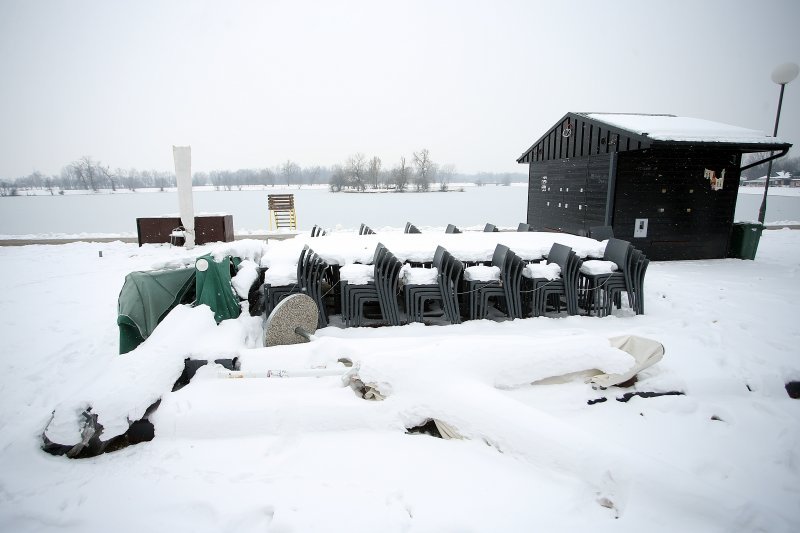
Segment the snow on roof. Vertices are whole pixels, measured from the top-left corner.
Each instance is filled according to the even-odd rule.
[[[760,143],[773,144],[786,142],[778,138],[766,136],[764,132],[701,119],[671,115],[594,113],[579,113],[588,118],[595,120],[642,135],[646,135],[653,140],[733,143],[746,144],[756,144]]]

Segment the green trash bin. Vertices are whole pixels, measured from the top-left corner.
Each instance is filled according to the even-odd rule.
[[[763,225],[758,222],[738,222],[733,224],[732,228],[729,252],[728,257],[750,260],[754,260],[760,239],[763,229]]]

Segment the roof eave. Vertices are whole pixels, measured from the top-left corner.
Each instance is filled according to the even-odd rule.
[[[783,142],[768,143],[766,142],[757,143],[747,142],[725,141],[673,140],[666,140],[650,139],[654,147],[667,146],[700,146],[707,148],[735,149],[744,152],[763,152],[789,150],[793,146],[791,143]]]

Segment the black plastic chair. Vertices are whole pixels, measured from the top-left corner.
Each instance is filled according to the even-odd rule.
[[[370,303],[377,303],[383,319],[391,325],[401,325],[397,297],[399,282],[398,274],[403,264],[380,242],[376,248],[373,262],[374,276],[374,281],[363,285],[352,285],[344,281],[342,283],[342,316],[346,326],[353,325],[360,326],[365,316],[365,304]]]
[[[508,318],[523,318],[521,293],[522,285],[522,274],[525,264],[523,260],[512,251],[509,250],[503,270],[501,273],[501,284],[504,292]]]
[[[609,281],[606,285],[605,290],[609,296],[607,301],[605,310],[607,314],[611,312],[610,304],[616,305],[617,308],[621,308],[621,291],[627,293],[629,307],[633,310],[635,314],[644,314],[643,286],[646,270],[649,265],[649,261],[641,251],[631,246],[627,263],[624,281],[618,279]]]
[[[300,292],[306,294],[314,300],[318,308],[318,327],[320,328],[328,326],[327,311],[323,291],[323,285],[326,280],[325,275],[328,269],[327,263],[318,255],[306,246],[304,249],[305,253],[298,266],[298,284],[300,288]]]
[[[650,262],[643,254],[634,276],[634,309],[636,314],[644,314],[644,284],[645,274]]]
[[[316,237],[324,236],[326,235],[326,231],[322,228],[316,225],[314,225],[311,231],[311,235],[309,235],[313,238]]]
[[[501,279],[489,281],[471,280],[465,280],[466,288],[469,295],[469,310],[471,319],[481,319],[486,317],[488,310],[488,303],[491,298],[501,299],[505,299],[505,291],[503,287]],[[493,254],[491,265],[499,268],[501,278],[506,267],[507,258],[509,255],[509,250],[507,246],[498,243]]]
[[[375,234],[375,231],[374,231],[368,226],[362,223],[359,230],[359,235],[370,235]]]
[[[461,315],[459,299],[459,290],[463,279],[464,267],[463,263],[450,254],[449,252],[445,251],[442,257],[442,268],[439,275],[439,284],[442,297],[442,304],[449,321],[454,324],[461,324]]]
[[[376,285],[379,297],[379,304],[381,308],[381,312],[385,319],[392,325],[400,325],[401,323],[398,303],[399,283],[399,274],[403,264],[388,249],[381,262],[376,265],[375,275]]]
[[[379,242],[374,253],[372,263],[373,281],[365,284],[352,284],[345,280],[340,280],[341,292],[340,302],[342,319],[346,327],[353,326],[360,326],[363,315],[363,305],[370,302],[377,303],[378,299],[378,294],[374,279],[375,266],[381,261],[383,256],[387,251],[384,245]],[[367,299],[362,303],[360,300]]]
[[[531,228],[529,224],[525,223],[519,223],[517,230],[517,232],[527,232],[531,231]]]
[[[452,224],[448,224],[445,230],[445,233],[450,234],[455,234],[462,233],[460,229],[454,225]]]
[[[599,241],[602,241],[614,238],[614,234],[612,226],[591,226],[589,229],[589,237]]]
[[[548,303],[553,305],[555,312],[561,312],[562,296],[569,316],[579,314],[578,297],[579,273],[581,261],[570,247],[554,242],[547,257],[548,262],[557,264],[561,271],[559,278],[552,280],[541,278],[533,279],[534,302],[533,315],[538,316],[546,314]]]
[[[496,228],[496,226],[490,223],[487,223],[485,226],[483,231],[486,232],[496,232],[500,231]]]
[[[409,234],[420,234],[421,232],[416,226],[409,222],[407,222],[404,231],[404,233]]]
[[[296,282],[288,285],[273,285],[266,282],[263,286],[263,298],[266,316],[268,316],[280,301],[289,295],[301,292],[301,287],[299,282],[302,274],[302,264],[309,249],[308,246],[304,246],[299,257],[296,270]]]
[[[423,322],[425,304],[434,301],[440,301],[444,310],[443,296],[441,286],[438,281],[442,271],[444,254],[446,250],[442,247],[438,245],[433,258],[432,267],[437,269],[437,282],[430,284],[407,284],[403,286],[404,297],[406,316],[408,322]]]
[[[610,313],[615,295],[624,291],[628,293],[630,299],[632,294],[632,283],[630,261],[633,248],[628,241],[612,238],[609,239],[604,252],[603,260],[614,262],[617,266],[617,270],[611,273],[593,274],[580,273],[580,283],[585,308],[589,314],[594,314],[598,316],[603,316]]]

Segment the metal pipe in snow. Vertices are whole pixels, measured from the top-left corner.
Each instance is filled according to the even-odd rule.
[[[220,378],[231,379],[237,379],[256,378],[260,379],[273,378],[292,378],[315,377],[344,376],[353,370],[353,368],[320,368],[318,369],[295,369],[291,370],[285,369],[273,369],[262,371],[221,371],[216,375]]]

